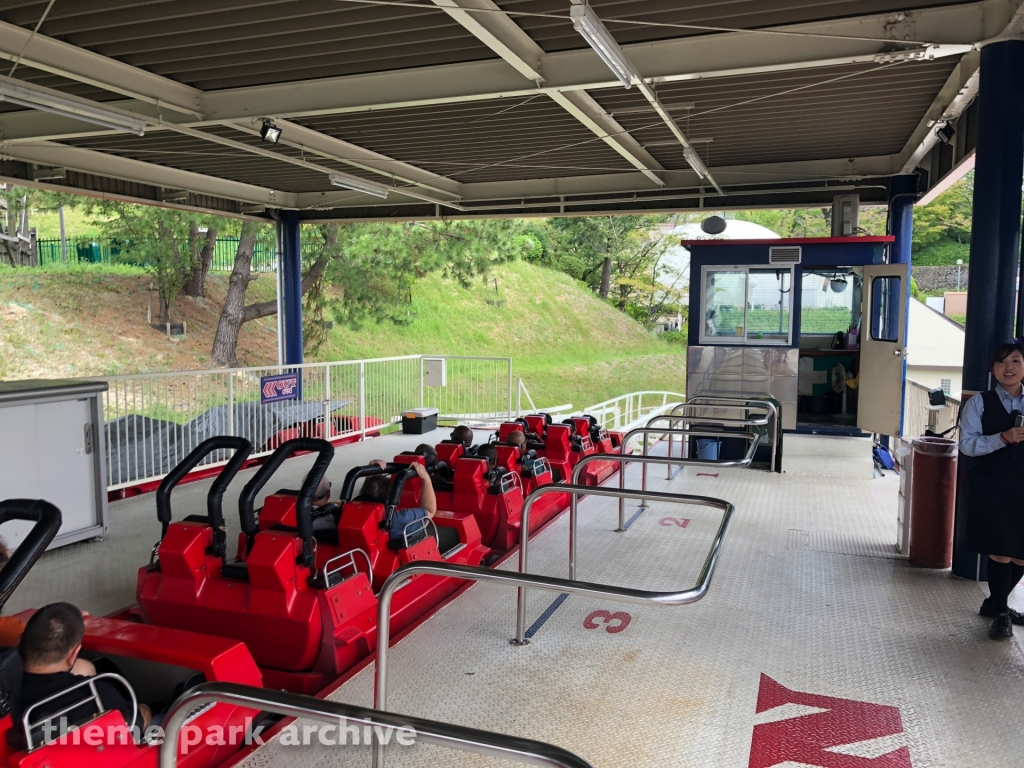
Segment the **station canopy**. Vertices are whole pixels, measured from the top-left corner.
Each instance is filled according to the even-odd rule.
[[[888,202],[894,176],[918,172],[922,192],[972,160],[980,45],[1022,34],[1021,0],[985,0],[969,3],[934,0],[594,0],[587,5],[556,0],[0,0],[0,139],[3,181],[234,215],[270,217],[275,209],[299,209],[308,220],[388,220],[829,205],[835,195],[858,193],[865,204]]]

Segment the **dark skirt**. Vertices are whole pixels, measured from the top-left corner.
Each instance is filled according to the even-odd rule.
[[[1024,446],[1014,446],[983,457],[976,457],[969,473],[967,529],[968,547],[972,552],[1024,560],[1024,450]]]

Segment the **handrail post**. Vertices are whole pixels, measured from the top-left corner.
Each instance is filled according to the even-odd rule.
[[[234,411],[234,375],[232,370],[227,371],[228,381],[227,393],[228,409],[227,417],[228,428],[228,436],[235,436]]]
[[[365,363],[360,361],[359,368],[359,381],[358,385],[359,403],[360,440],[365,440],[367,431],[366,400],[365,369]]]

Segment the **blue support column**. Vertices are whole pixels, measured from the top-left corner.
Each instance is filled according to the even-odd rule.
[[[284,364],[301,364],[303,359],[302,294],[301,284],[302,276],[300,227],[299,212],[294,210],[282,210],[280,219],[282,251],[280,261],[282,294],[280,303],[283,311],[284,347]]]
[[[1021,236],[1022,177],[1024,173],[1024,51],[1024,40],[1008,40],[982,47],[980,67],[978,132],[975,171],[972,234],[963,375],[964,398],[989,388],[989,356],[994,346],[1011,338],[1014,328],[1017,269]],[[985,578],[985,559],[966,549],[965,518],[969,511],[963,502],[969,458],[960,455],[957,515],[952,573],[963,578]]]

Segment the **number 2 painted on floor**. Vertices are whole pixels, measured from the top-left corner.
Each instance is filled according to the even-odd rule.
[[[660,526],[670,527],[676,525],[681,528],[686,528],[690,520],[683,518],[665,517],[660,520]]]
[[[612,634],[621,632],[628,627],[632,619],[631,615],[625,612],[618,612],[612,613],[606,610],[598,610],[591,613],[584,619],[583,624],[585,629],[592,630],[604,626],[606,632]],[[618,622],[614,624],[611,622]]]

